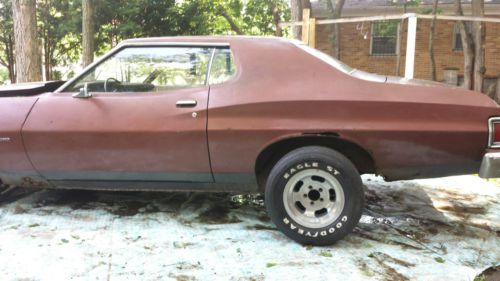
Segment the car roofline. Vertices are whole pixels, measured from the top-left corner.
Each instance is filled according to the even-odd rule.
[[[117,47],[142,46],[184,46],[207,47],[230,47],[230,43],[228,42],[214,42],[194,41],[190,42],[186,41],[163,41],[165,42],[157,41],[150,41],[152,42],[144,41],[135,42],[133,41],[125,41],[117,45]]]

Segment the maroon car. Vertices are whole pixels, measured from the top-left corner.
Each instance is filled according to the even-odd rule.
[[[266,207],[273,221],[284,234],[301,243],[317,245],[330,245],[348,234],[358,222],[362,213],[364,200],[360,174],[375,173],[390,181],[395,180],[478,173],[483,177],[500,177],[500,117],[500,110],[494,102],[482,94],[419,81],[369,74],[352,68],[300,43],[276,38],[228,37],[184,37],[127,40],[52,93],[39,94],[47,89],[42,85],[23,94],[18,85],[16,97],[3,97],[0,106],[0,178],[6,184],[41,188],[250,192],[265,192]]]

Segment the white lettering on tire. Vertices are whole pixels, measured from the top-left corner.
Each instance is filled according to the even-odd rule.
[[[283,222],[285,225],[289,225],[291,230],[295,230],[298,234],[309,237],[315,238],[319,236],[327,236],[328,234],[332,234],[337,230],[335,229],[339,229],[343,227],[343,223],[342,222],[347,222],[348,218],[347,216],[343,216],[340,223],[339,221],[334,227],[332,227],[319,231],[312,232],[308,231],[306,231],[298,226],[293,224],[290,220],[286,217],[283,218]]]
[[[298,164],[290,169],[290,170],[283,175],[284,180],[288,180],[292,175],[301,170],[308,168],[317,168],[319,167],[319,163],[317,162],[303,162],[305,163]]]

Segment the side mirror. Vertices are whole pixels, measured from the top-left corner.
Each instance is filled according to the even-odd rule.
[[[88,85],[86,82],[82,88],[81,87],[79,92],[72,95],[73,98],[88,98],[92,97],[92,94],[88,92]]]

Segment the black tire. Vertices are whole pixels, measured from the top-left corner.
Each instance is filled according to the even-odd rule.
[[[269,216],[280,231],[290,238],[301,244],[320,246],[331,245],[343,238],[357,225],[362,214],[364,203],[364,196],[361,178],[357,170],[350,160],[338,152],[328,148],[316,146],[308,146],[291,151],[278,161],[272,169],[267,180],[265,192],[265,203]],[[295,173],[299,177],[299,173],[305,174],[320,173],[325,176],[325,171],[334,177],[340,185],[336,185],[339,190],[343,191],[344,202],[340,214],[336,217],[332,210],[331,218],[322,223],[327,225],[316,228],[311,226],[307,227],[293,219],[287,212],[286,208],[291,209],[290,205],[285,208],[285,188],[288,182],[292,180]],[[294,182],[291,182],[287,190],[288,194],[301,191],[305,200],[318,200],[318,198],[311,199],[311,186],[303,187],[301,182],[299,189],[292,187],[294,191],[289,191]],[[335,195],[328,198],[337,204]],[[297,209],[301,208],[301,203],[295,202],[294,204],[299,204]],[[299,220],[301,214],[294,216]],[[322,196],[320,201],[324,201]],[[315,211],[313,216],[317,216]],[[330,219],[334,221],[329,223]],[[306,188],[305,192],[302,188]]]

